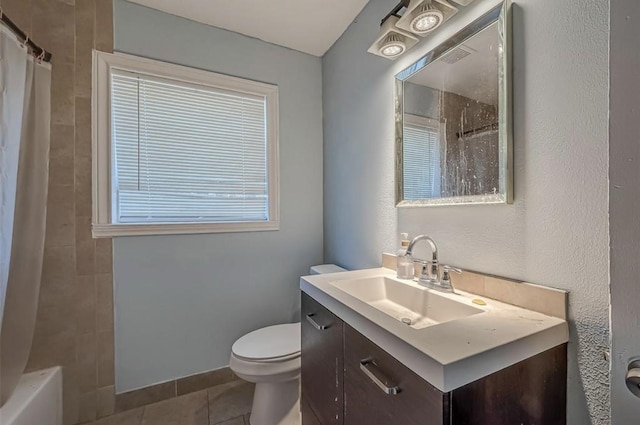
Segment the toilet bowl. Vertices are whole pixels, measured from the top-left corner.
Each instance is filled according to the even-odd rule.
[[[256,384],[250,421],[250,425],[300,425],[300,417],[299,399],[300,393],[299,383],[301,363],[300,357],[300,323],[271,326],[254,331],[244,336],[233,344],[229,368],[240,378]]]
[[[256,384],[250,421],[251,425],[301,425],[300,400],[301,341],[300,328],[300,323],[292,323],[271,326],[259,329],[244,335],[233,344],[229,367],[239,378]],[[346,270],[334,265],[321,265],[311,267],[311,274],[338,272]]]

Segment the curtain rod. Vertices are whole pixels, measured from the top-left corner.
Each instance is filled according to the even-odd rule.
[[[0,9],[0,21],[4,24],[19,38],[21,42],[25,43],[32,51],[32,55],[40,59],[45,62],[50,62],[52,55],[50,52],[48,52],[39,46],[29,38],[27,34],[22,31],[7,15],[3,13],[2,9]]]
[[[456,137],[460,138],[462,136],[466,136],[474,133],[487,132],[485,131],[497,130],[499,127],[499,123],[495,122],[497,123],[492,123],[487,125],[472,129],[461,133],[462,132],[456,132]]]

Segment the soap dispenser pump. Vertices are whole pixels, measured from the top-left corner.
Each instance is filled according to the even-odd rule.
[[[412,256],[407,254],[407,249],[410,243],[407,233],[401,233],[401,246],[397,254],[397,262],[396,266],[397,272],[397,277],[401,279],[414,279],[414,267],[413,260]]]

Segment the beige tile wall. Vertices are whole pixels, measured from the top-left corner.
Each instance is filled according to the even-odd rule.
[[[111,240],[107,239],[93,240],[91,236],[91,49],[113,51],[112,0],[0,0],[1,9],[38,43],[52,52],[52,115],[49,190],[44,265],[36,328],[28,370],[34,370],[55,365],[64,366],[64,424],[87,422],[114,411],[114,362]]]
[[[229,368],[225,367],[220,369],[181,378],[116,395],[115,400],[115,412],[120,412],[129,410],[177,397],[187,394],[222,385],[238,380]]]
[[[462,274],[451,274],[452,284],[456,289],[517,306],[566,320],[568,319],[568,301],[569,293],[563,290],[516,280],[467,270],[463,270]],[[382,253],[382,266],[396,271],[396,256],[392,254]],[[416,277],[420,272],[420,266],[416,264]]]

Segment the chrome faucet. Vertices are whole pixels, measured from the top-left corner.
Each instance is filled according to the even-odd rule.
[[[415,262],[421,264],[421,270],[418,282],[433,289],[454,293],[454,288],[451,282],[451,272],[462,273],[461,269],[456,268],[444,265],[441,269],[438,259],[438,250],[434,240],[427,235],[419,235],[412,240],[407,248],[406,254],[410,256],[416,243],[422,240],[426,241],[430,245],[432,252],[432,260],[424,260],[416,259]]]
[[[437,247],[433,239],[425,235],[419,235],[412,240],[406,250],[406,255],[411,256],[414,247],[417,242],[424,240],[430,245],[432,252],[432,260],[416,260],[416,262],[422,265],[419,280],[420,283],[427,284],[433,283],[437,281],[439,277],[439,273],[438,252]]]

